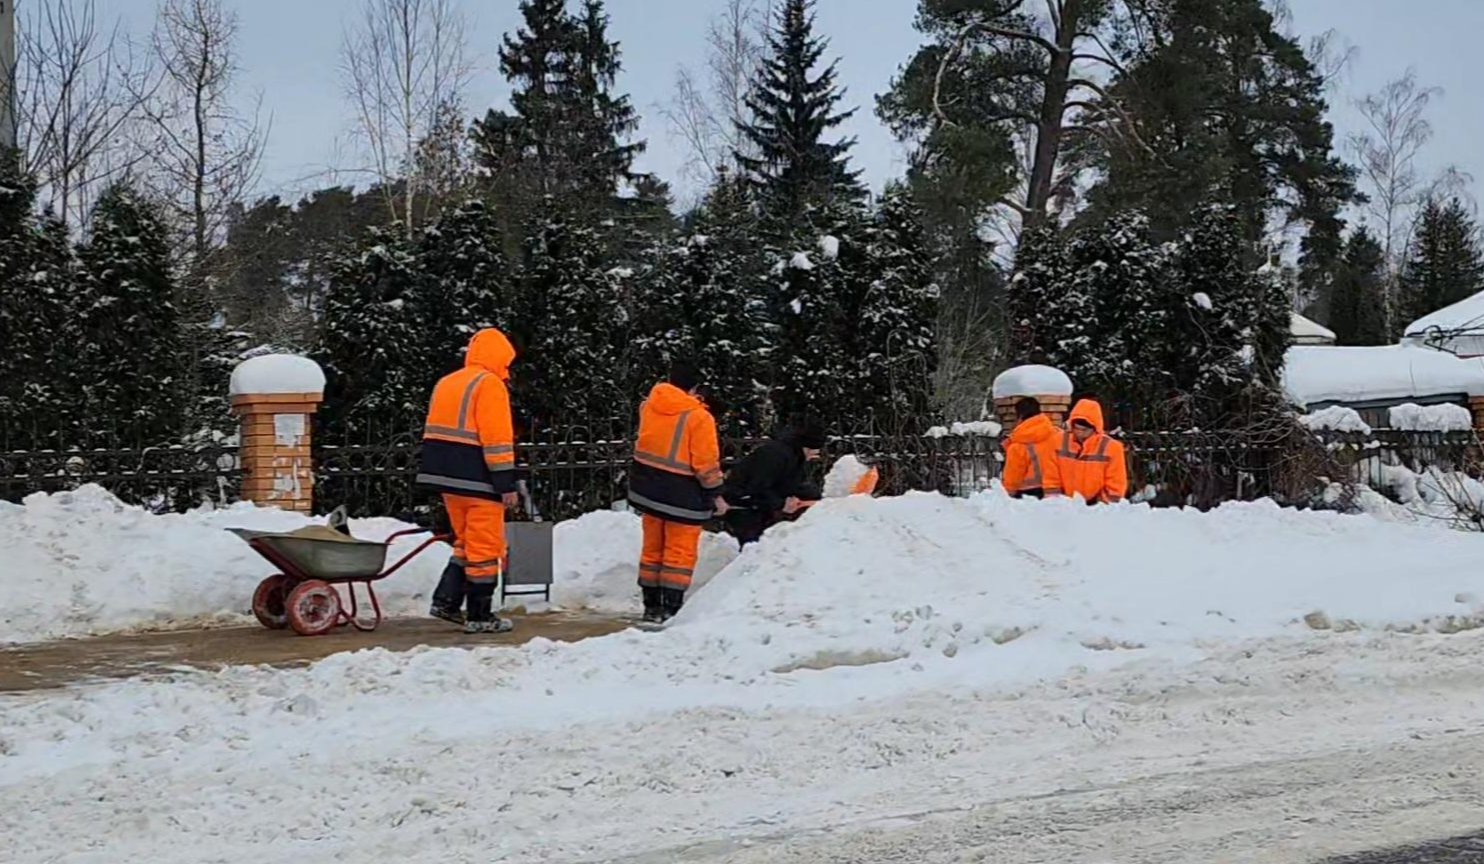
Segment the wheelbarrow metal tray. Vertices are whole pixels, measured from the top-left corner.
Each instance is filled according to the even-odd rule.
[[[229,530],[255,546],[260,544],[296,567],[303,576],[328,581],[368,578],[378,576],[385,566],[388,547],[385,543],[359,540],[341,535],[344,539],[332,538],[316,532],[317,536],[304,536],[314,529],[290,533],[265,532],[234,528]]]

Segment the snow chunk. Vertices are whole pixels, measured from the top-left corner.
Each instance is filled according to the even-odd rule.
[[[992,420],[984,420],[971,422],[954,422],[949,427],[939,426],[932,427],[927,431],[926,436],[932,438],[940,438],[952,436],[975,437],[999,437],[1002,433],[1003,429],[1001,424]]]
[[[1450,395],[1484,395],[1484,361],[1462,359],[1446,353],[1412,345],[1394,345],[1373,347],[1295,346],[1286,353],[1282,384],[1295,403],[1306,405],[1331,401],[1340,402],[1415,398]]]
[[[1365,422],[1356,410],[1342,406],[1332,406],[1313,413],[1299,416],[1298,422],[1309,430],[1369,434],[1373,431]]]
[[[830,235],[825,235],[820,238],[818,243],[821,254],[827,259],[834,260],[838,258],[840,250],[840,241],[837,237]]]
[[[803,252],[798,252],[793,255],[789,266],[795,269],[809,271],[814,269],[814,265],[807,254]]]
[[[827,474],[823,486],[823,497],[828,498],[839,498],[849,496],[854,488],[870,471],[871,467],[860,461],[856,456],[847,454],[838,459]]]
[[[1210,311],[1214,309],[1214,305],[1210,296],[1204,292],[1197,292],[1192,295],[1192,301],[1198,306],[1206,311]]]
[[[1423,406],[1411,404],[1390,407],[1388,414],[1391,428],[1399,430],[1425,432],[1467,432],[1473,430],[1473,420],[1472,411],[1457,404],[1442,404]]]
[[[1073,390],[1072,381],[1065,373],[1056,368],[1042,365],[1025,365],[1006,370],[993,381],[992,394],[995,399],[1017,396],[1053,395],[1071,396]]]
[[[244,361],[234,368],[230,381],[230,395],[263,394],[322,393],[325,386],[325,376],[318,364],[306,357],[284,354],[261,355]]]

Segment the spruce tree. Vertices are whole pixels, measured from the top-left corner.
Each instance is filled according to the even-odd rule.
[[[1477,226],[1461,202],[1455,198],[1445,205],[1436,201],[1428,202],[1419,219],[1416,235],[1403,269],[1400,287],[1400,301],[1403,311],[1404,325],[1484,289],[1484,258],[1481,253]]]
[[[827,143],[824,136],[852,116],[854,110],[836,111],[844,93],[837,85],[835,62],[816,72],[827,47],[827,40],[814,35],[813,0],[783,0],[778,9],[775,24],[768,36],[768,55],[761,66],[746,101],[752,119],[739,129],[757,149],[757,155],[735,154],[739,164],[758,187],[764,212],[783,226],[795,226],[810,206],[857,201],[865,195],[857,172],[849,167],[848,153],[855,143],[853,137]]]
[[[514,304],[517,343],[523,346],[524,359],[514,375],[515,394],[523,410],[543,425],[576,426],[605,431],[611,421],[627,421],[637,406],[628,386],[627,348],[627,313],[620,301],[617,273],[612,275],[602,267],[600,242],[595,232],[578,221],[569,220],[552,201],[547,216],[533,223],[522,253],[521,274]]]
[[[866,236],[866,271],[869,279],[854,332],[859,372],[855,391],[869,413],[891,428],[925,429],[932,416],[934,376],[937,370],[937,335],[939,287],[933,278],[921,215],[905,185],[890,186],[876,208]]]
[[[437,222],[424,232],[417,246],[417,276],[420,286],[416,296],[421,328],[426,334],[425,365],[430,374],[437,370],[450,371],[462,365],[463,352],[473,334],[483,327],[509,328],[513,320],[509,269],[500,249],[500,225],[483,201],[468,200],[442,214]]]
[[[837,258],[827,257],[815,243],[782,253],[775,259],[772,316],[777,328],[776,361],[772,366],[774,408],[781,419],[810,410],[833,424],[858,424],[862,426],[871,418],[855,416],[857,382],[853,361],[857,355],[843,338],[855,322],[848,304],[840,301],[850,270]],[[855,245],[852,239],[829,234],[843,247]]]
[[[1066,242],[1058,228],[1049,224],[1027,229],[1022,235],[1016,251],[1015,271],[1007,290],[1007,315],[1009,324],[1011,357],[1016,364],[1047,364],[1059,359],[1057,330],[1062,324],[1051,311],[1061,305],[1076,307],[1084,305],[1081,298],[1065,298],[1065,293],[1074,280]]]
[[[1383,289],[1386,276],[1384,248],[1365,226],[1360,226],[1347,241],[1340,271],[1331,289],[1328,326],[1336,335],[1336,344],[1344,346],[1382,345],[1386,343],[1383,315]]]
[[[17,449],[68,444],[67,432],[75,419],[76,323],[72,303],[76,289],[72,248],[65,227],[53,219],[38,225],[32,215],[35,201],[35,179],[21,171],[13,154],[0,159],[0,346],[0,440],[7,440]]]
[[[82,378],[80,407],[89,421],[133,443],[152,445],[180,440],[191,394],[184,389],[183,333],[175,302],[177,288],[172,270],[168,235],[159,209],[126,184],[117,184],[106,191],[95,205],[91,219],[91,233],[79,256],[84,282],[77,309],[81,342],[74,361]]]
[[[421,314],[419,266],[413,243],[398,226],[371,229],[361,248],[336,260],[325,305],[317,357],[327,377],[324,409],[325,427],[350,444],[384,440],[393,435],[410,433],[420,427],[434,382],[448,362],[429,368],[429,341]]]

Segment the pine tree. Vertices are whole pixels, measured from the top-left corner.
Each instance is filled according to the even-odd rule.
[[[1402,273],[1400,295],[1405,321],[1413,321],[1484,289],[1484,259],[1481,254],[1478,228],[1461,202],[1455,198],[1445,205],[1435,201],[1428,202],[1420,217],[1416,234]]]
[[[1348,346],[1381,345],[1388,341],[1384,333],[1383,288],[1386,276],[1384,248],[1365,226],[1360,226],[1347,241],[1340,272],[1330,292],[1328,326],[1335,332],[1337,345]]]
[[[546,217],[534,223],[523,248],[520,280],[514,305],[517,343],[524,346],[523,361],[514,375],[514,392],[522,410],[542,424],[607,429],[610,421],[627,421],[637,406],[627,384],[630,379],[622,347],[627,345],[627,314],[620,300],[616,274],[611,275],[602,268],[599,239],[593,230],[567,218],[552,201]]]
[[[927,254],[922,217],[905,186],[892,185],[879,202],[866,236],[866,266],[870,281],[864,297],[854,340],[860,367],[855,390],[866,411],[891,428],[926,428],[932,416],[934,376],[937,370],[937,333],[939,288],[932,275],[931,262]]]
[[[433,384],[447,364],[446,359],[429,369],[429,338],[420,314],[419,267],[413,244],[398,227],[372,229],[360,249],[336,260],[326,301],[316,358],[326,372],[324,423],[347,442],[359,443],[416,430],[421,424]]]
[[[836,85],[837,69],[833,62],[814,75],[828,45],[825,39],[813,35],[813,0],[784,0],[778,10],[775,25],[768,37],[768,53],[746,102],[753,119],[740,130],[758,151],[756,157],[737,152],[738,162],[758,187],[764,212],[785,226],[795,226],[810,206],[858,201],[864,194],[858,172],[849,168],[848,153],[855,143],[853,137],[827,143],[823,135],[852,117],[854,110],[835,112],[844,92]]]
[[[110,430],[126,440],[155,445],[180,439],[192,394],[183,389],[182,347],[185,337],[175,303],[177,288],[172,271],[168,235],[159,210],[130,187],[119,183],[105,192],[95,205],[91,219],[91,235],[79,254],[84,283],[77,310],[81,342],[75,361],[81,378],[81,407],[91,423]]]

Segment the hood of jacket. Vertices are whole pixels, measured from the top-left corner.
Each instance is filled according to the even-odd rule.
[[[1105,422],[1103,412],[1099,403],[1090,399],[1084,399],[1078,401],[1072,409],[1068,417],[1067,424],[1069,430],[1073,421],[1081,420],[1091,425],[1097,433],[1105,433]]]
[[[699,398],[667,382],[660,382],[652,388],[645,403],[647,410],[663,416],[675,416],[687,411],[705,410],[705,406]]]
[[[503,380],[509,380],[509,368],[517,356],[514,346],[500,330],[493,328],[485,328],[477,332],[470,341],[466,354],[465,366],[478,366],[496,375]]]
[[[1006,441],[1006,445],[1023,444],[1041,444],[1049,441],[1059,434],[1059,430],[1053,425],[1049,417],[1043,413],[1022,422],[1016,426]]]

